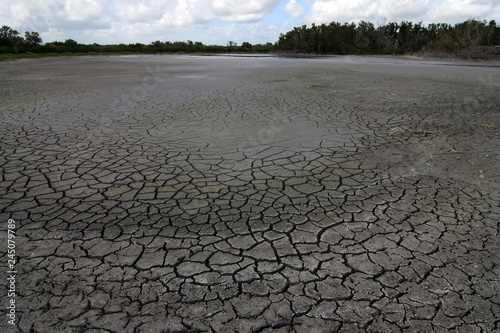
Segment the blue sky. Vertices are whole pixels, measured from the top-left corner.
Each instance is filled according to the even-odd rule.
[[[155,40],[168,41],[187,40],[200,41],[206,44],[218,44],[225,45],[230,40],[240,44],[245,41],[256,43],[275,42],[280,35],[296,26],[334,22],[358,22],[363,19],[378,24],[406,20],[428,23],[434,22],[455,23],[471,18],[500,21],[500,1],[496,0],[282,0],[100,0],[17,0],[2,4],[0,8],[0,25],[8,25],[22,33],[26,31],[38,31],[45,42],[74,39],[81,43],[94,43],[107,44],[140,42],[147,44]]]

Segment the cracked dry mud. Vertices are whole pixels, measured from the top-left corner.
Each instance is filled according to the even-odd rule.
[[[341,57],[318,59],[164,56],[116,56],[104,57],[51,58],[0,63],[0,128],[1,142],[0,217],[2,225],[1,277],[6,273],[6,220],[16,220],[17,281],[16,320],[20,332],[498,332],[500,328],[499,176],[500,68],[486,64],[447,63],[373,58]],[[2,287],[1,327],[6,328],[6,287]]]

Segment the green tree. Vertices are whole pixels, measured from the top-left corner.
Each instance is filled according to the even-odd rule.
[[[26,31],[24,41],[25,39],[25,44],[29,47],[33,47],[41,44],[42,43],[42,39],[39,34],[38,32],[33,32],[35,31],[30,32]]]
[[[11,46],[14,53],[18,53],[19,51],[19,46],[24,42],[23,38],[19,36],[19,32],[18,31],[13,29],[8,26],[3,26],[0,30],[0,46],[7,47]]]
[[[241,48],[242,50],[246,51],[250,51],[252,48],[252,44],[248,42],[247,43],[246,41],[242,43]]]
[[[77,52],[78,50],[78,44],[75,40],[71,39],[67,39],[64,43],[64,51],[69,52]]]
[[[358,25],[356,29],[356,34],[355,43],[356,47],[363,50],[366,49],[371,49],[375,44],[377,37],[377,33],[374,26],[372,22],[361,21]]]

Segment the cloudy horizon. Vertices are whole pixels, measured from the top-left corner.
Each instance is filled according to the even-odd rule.
[[[284,0],[217,0],[208,2],[200,0],[48,0],[41,2],[34,0],[18,0],[0,7],[0,25],[7,25],[24,35],[24,31],[38,31],[44,42],[59,41],[73,39],[81,43],[117,44],[141,43],[148,44],[155,40],[166,41],[199,41],[205,44],[225,45],[229,40],[240,44],[245,41],[255,44],[278,41],[280,33],[285,33],[296,26],[327,23],[334,21],[342,23],[349,22],[369,21],[377,25],[392,22],[406,21],[429,23],[435,22],[454,24],[468,19],[497,20],[500,16],[500,4],[495,0]]]

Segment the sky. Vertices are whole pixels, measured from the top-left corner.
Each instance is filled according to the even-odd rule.
[[[285,33],[297,26],[327,23],[334,21],[342,23],[347,22],[371,21],[377,26],[385,23],[406,21],[429,23],[459,23],[471,18],[490,21],[495,19],[500,25],[500,0],[283,0],[116,0],[0,0],[0,25],[7,25],[24,35],[24,31],[37,31],[45,42],[73,39],[80,43],[118,44],[141,43],[148,44],[154,41],[199,41],[205,44],[226,45],[230,40],[240,45],[245,41],[255,44],[278,41],[280,33]]]

